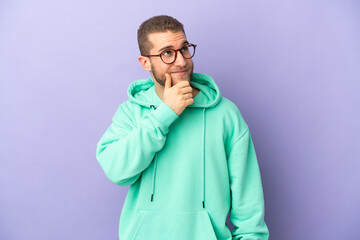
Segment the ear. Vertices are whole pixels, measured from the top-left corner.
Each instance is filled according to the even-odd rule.
[[[148,71],[151,71],[151,67],[150,60],[148,57],[143,56],[139,56],[138,59],[138,60],[143,68]]]

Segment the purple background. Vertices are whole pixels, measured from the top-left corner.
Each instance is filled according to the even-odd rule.
[[[107,180],[95,158],[96,144],[109,125],[118,105],[127,99],[126,89],[132,81],[150,76],[137,61],[138,53],[136,31],[142,21],[154,15],[167,14],[174,16],[184,23],[188,40],[199,45],[194,59],[196,72],[206,73],[214,78],[224,96],[236,103],[248,124],[252,134],[261,170],[266,204],[266,219],[272,240],[328,239],[358,239],[360,232],[360,159],[359,132],[360,48],[360,5],[358,1],[335,0],[249,1],[184,1],[180,2],[160,1],[105,1],[41,0],[25,1],[1,0],[0,5],[0,122],[0,240],[116,239],[118,235],[118,221],[128,187],[119,187]]]

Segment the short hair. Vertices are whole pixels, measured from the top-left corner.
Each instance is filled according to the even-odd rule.
[[[176,19],[170,16],[164,15],[158,15],[160,16],[155,16],[150,18],[142,23],[139,28],[137,32],[137,37],[140,53],[142,55],[148,55],[150,51],[151,48],[153,47],[151,43],[148,39],[148,35],[152,33],[159,32],[164,32],[168,31],[175,32],[182,31],[185,35],[183,24]]]

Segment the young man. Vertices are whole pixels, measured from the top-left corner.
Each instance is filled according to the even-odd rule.
[[[150,78],[133,82],[128,89],[129,100],[121,104],[115,114],[112,123],[98,143],[97,152],[97,159],[109,180],[121,186],[131,185],[122,210],[119,229],[120,240],[197,240],[226,239],[259,240],[268,239],[269,233],[264,220],[264,203],[261,179],[252,139],[247,125],[235,104],[221,95],[220,90],[212,78],[204,74],[193,73],[193,57],[195,53],[196,45],[188,41],[182,24],[172,17],[166,16],[155,16],[142,23],[138,31],[138,42],[141,54],[138,59],[143,68],[151,73]],[[226,219],[230,210],[230,219],[235,227],[231,232],[226,224]]]

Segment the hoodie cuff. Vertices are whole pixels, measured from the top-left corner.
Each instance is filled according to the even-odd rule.
[[[153,117],[161,123],[168,128],[169,128],[172,123],[179,117],[168,105],[163,102],[161,102],[158,106],[153,113]]]

